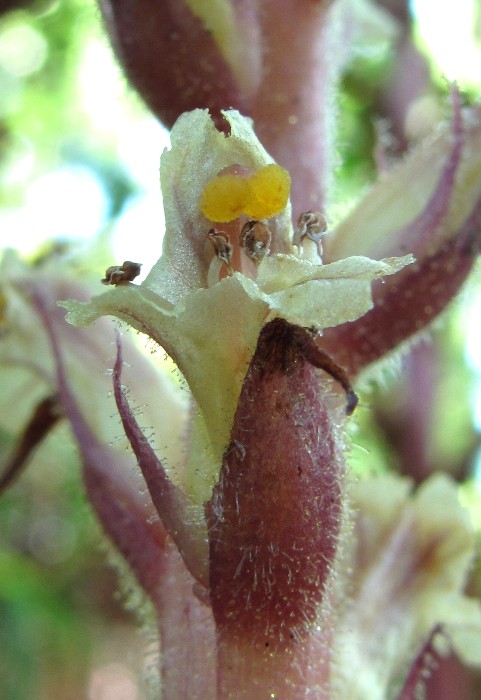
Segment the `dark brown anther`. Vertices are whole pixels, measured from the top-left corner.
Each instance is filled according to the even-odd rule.
[[[208,237],[214,249],[216,257],[226,265],[229,275],[233,275],[234,271],[232,267],[232,262],[233,248],[228,235],[224,232],[214,228],[211,228],[208,233]]]
[[[263,223],[259,221],[253,220],[244,224],[240,233],[239,242],[240,246],[249,258],[253,260],[257,265],[261,262],[265,255],[269,253],[269,248],[271,240],[271,234],[267,226]]]
[[[327,230],[327,223],[323,214],[315,211],[308,211],[301,214],[298,219],[296,228],[293,237],[293,244],[300,248],[302,247],[302,241],[306,238],[316,243],[320,257],[322,254],[322,246],[321,242],[322,236],[326,234]]]
[[[105,277],[101,280],[102,284],[117,286],[131,282],[140,274],[141,268],[141,264],[130,261],[124,261],[121,266],[110,266],[105,273]]]

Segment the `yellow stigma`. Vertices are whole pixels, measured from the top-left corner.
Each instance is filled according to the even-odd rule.
[[[249,190],[248,179],[238,175],[230,174],[226,174],[217,177],[209,181],[206,185],[201,196],[200,204],[202,213],[211,221],[224,222],[232,221],[240,216],[245,211],[245,204],[249,197]]]
[[[264,219],[276,215],[285,208],[289,196],[290,186],[290,177],[287,171],[277,164],[269,164],[249,177],[244,175],[228,174],[218,176],[207,183],[201,196],[200,207],[202,212],[210,221],[225,223],[233,220],[244,214],[254,219]]]
[[[254,219],[268,218],[282,211],[286,206],[290,190],[290,177],[288,172],[283,168],[276,164],[271,164],[266,166],[254,174],[249,180],[250,198],[245,209],[245,213],[250,217]]]

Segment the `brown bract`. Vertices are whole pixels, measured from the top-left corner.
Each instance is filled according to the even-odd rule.
[[[218,633],[222,688],[233,687],[247,648],[255,658],[249,671],[251,678],[243,684],[243,693],[249,687],[254,692],[268,689],[279,697],[302,697],[295,693],[305,686],[310,660],[308,648],[318,622],[327,582],[336,554],[342,518],[342,486],[344,469],[333,420],[336,411],[329,410],[314,367],[305,356],[299,330],[305,335],[305,344],[314,343],[307,332],[281,319],[275,319],[264,327],[242,388],[229,445],[226,452],[219,479],[207,508],[210,548],[210,596]],[[288,673],[282,676],[279,665]]]

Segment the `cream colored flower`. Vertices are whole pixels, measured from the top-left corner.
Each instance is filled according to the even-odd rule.
[[[79,260],[69,265],[65,260],[53,259],[36,266],[27,265],[12,251],[6,251],[0,263],[0,300],[4,301],[0,314],[1,331],[0,340],[0,359],[2,392],[0,398],[0,428],[14,439],[24,430],[36,407],[43,398],[58,394],[56,361],[45,326],[35,306],[34,296],[40,294],[47,308],[51,323],[59,337],[65,359],[67,375],[82,413],[91,429],[102,444],[113,445],[124,460],[127,439],[122,438],[111,389],[112,379],[106,368],[113,364],[114,347],[111,329],[106,318],[90,329],[80,331],[65,323],[63,310],[58,308],[57,300],[68,295],[86,299],[91,292],[93,280],[78,275]],[[158,423],[154,443],[173,468],[180,469],[182,462],[181,442],[186,415],[186,403],[181,393],[161,368],[151,361],[129,338],[124,338],[124,350],[132,381],[131,398],[137,405],[142,405],[145,424]]]
[[[474,553],[474,532],[467,513],[458,502],[456,485],[445,475],[437,474],[429,478],[413,495],[410,481],[393,475],[362,481],[352,485],[352,502],[356,511],[355,528],[347,561],[352,570],[348,604],[342,615],[336,636],[336,662],[335,685],[340,697],[355,700],[386,700],[397,697],[400,681],[434,628],[440,626],[449,644],[457,655],[468,664],[481,665],[481,606],[479,601],[466,597],[463,591]]]
[[[462,110],[457,103],[459,96],[454,92],[453,121],[439,126],[430,137],[419,144],[403,159],[399,161],[387,172],[381,175],[348,216],[343,219],[327,242],[331,260],[348,256],[353,250],[364,255],[394,254],[395,250],[408,250],[414,253],[417,259],[433,253],[447,240],[457,234],[469,216],[478,205],[481,189],[481,163],[477,156],[481,135],[481,109],[479,105]]]
[[[410,256],[376,261],[363,257],[352,257],[324,266],[315,253],[307,260],[294,245],[290,206],[286,196],[280,211],[277,196],[273,205],[267,204],[264,213],[272,238],[272,254],[264,256],[258,265],[246,260],[246,273],[232,270],[233,274],[219,279],[219,261],[214,255],[208,234],[213,225],[202,213],[201,203],[207,186],[221,174],[234,169],[262,181],[252,197],[271,199],[270,185],[262,175],[273,162],[255,136],[251,122],[235,111],[225,112],[231,131],[227,137],[216,130],[206,110],[196,110],[179,118],[171,134],[172,148],[164,153],[161,160],[161,181],[166,219],[166,229],[162,256],[141,285],[125,284],[93,299],[90,303],[64,302],[70,323],[83,327],[103,315],[114,315],[151,337],[170,354],[184,375],[199,409],[193,430],[191,470],[204,474],[205,489],[198,484],[194,489],[199,500],[204,501],[217,477],[223,452],[227,444],[242,383],[262,325],[278,315],[297,325],[322,329],[355,320],[372,307],[371,284],[373,279],[392,274],[413,260]],[[275,178],[282,169],[276,166],[273,170]],[[277,195],[277,178],[272,186]],[[247,201],[244,210],[249,213],[250,205]]]

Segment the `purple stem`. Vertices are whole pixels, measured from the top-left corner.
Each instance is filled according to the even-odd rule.
[[[164,559],[165,567],[161,581],[161,593],[157,607],[159,633],[161,641],[161,651],[160,666],[163,700],[210,700],[216,698],[216,648],[214,623],[211,609],[194,594],[196,583],[186,567],[174,543],[168,538]]]

